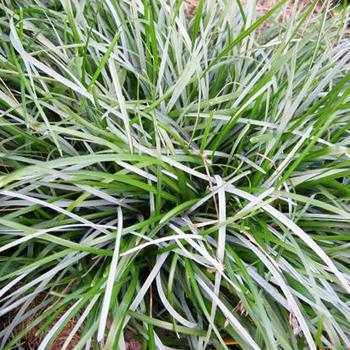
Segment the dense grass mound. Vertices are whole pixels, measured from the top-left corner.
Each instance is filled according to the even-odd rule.
[[[0,4],[0,315],[0,349],[24,349],[30,333],[40,340],[37,350],[49,349],[65,331],[61,349],[70,349],[72,338],[76,349],[127,349],[130,335],[147,349],[226,349],[236,342],[243,349],[342,349],[350,345],[350,235],[350,133],[350,44],[348,24],[349,9],[333,10],[330,2],[314,3],[303,9],[296,2],[290,18],[280,21],[281,4],[259,18],[253,1],[243,7],[238,1],[200,1],[195,16],[186,15],[182,1],[148,0],[63,1],[5,0]]]

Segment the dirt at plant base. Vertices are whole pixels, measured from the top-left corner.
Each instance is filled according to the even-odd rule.
[[[256,4],[256,8],[259,13],[263,14],[265,13],[278,4],[278,0],[257,0]],[[194,16],[200,0],[185,0],[184,5],[185,3],[185,13],[189,16]],[[289,17],[297,0],[290,0],[286,5],[279,16],[279,20],[283,21],[284,20]],[[305,7],[312,3],[310,0],[300,0],[297,4],[298,7]],[[315,9],[315,13],[319,12],[322,5],[321,3],[317,4]],[[242,5],[246,5],[249,0],[241,0]]]
[[[134,334],[129,331],[127,331],[125,335],[125,339],[126,347],[127,350],[142,350],[142,345],[139,340],[137,340]]]
[[[37,333],[46,321],[44,320],[30,330],[21,340],[21,346],[26,350],[37,350],[47,332],[50,328],[45,332],[38,334]],[[70,320],[68,322],[61,332],[56,338],[48,350],[62,350],[64,343],[71,333],[77,323],[78,319],[74,317]],[[125,342],[127,350],[142,350],[142,344],[132,332],[128,331],[125,334]],[[24,329],[32,323],[45,312],[51,312],[46,309],[37,313],[30,317],[14,329],[14,336]],[[0,318],[0,328],[1,330],[10,324],[12,319],[15,317],[17,310],[16,310]],[[81,330],[78,330],[71,340],[66,350],[73,350],[79,342],[81,338]],[[33,308],[41,304],[45,297],[45,294],[39,294],[29,306],[28,309]],[[67,310],[63,310],[61,315],[58,316],[52,323],[52,327],[58,320]]]
[[[190,16],[193,16],[195,13],[199,3],[199,0],[185,0],[185,13]]]
[[[21,345],[24,349],[29,350],[36,350],[39,346],[47,332],[43,334],[44,333],[36,334],[39,330],[44,324],[46,320],[44,320],[31,329],[28,333],[23,336],[21,340]],[[76,318],[72,318],[67,324],[52,344],[49,350],[62,350],[65,341],[73,329],[76,324],[77,320]],[[15,335],[24,329],[36,320],[43,313],[51,311],[43,311],[39,311],[35,314],[30,317],[23,322],[14,329],[13,334]],[[12,320],[15,316],[17,311],[19,310],[15,310],[0,318],[0,329],[3,329],[10,324]],[[74,336],[68,346],[66,350],[73,350],[78,343],[81,337],[81,333],[78,329],[78,331]],[[32,302],[27,308],[30,309],[40,305],[45,298],[45,294],[39,294]],[[61,316],[60,314],[53,322],[52,325],[56,323]],[[62,315],[63,314],[66,310],[62,311]]]

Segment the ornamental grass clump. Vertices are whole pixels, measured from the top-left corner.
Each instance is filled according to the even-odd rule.
[[[30,348],[29,334],[38,350],[53,349],[59,338],[61,349],[231,349],[343,349],[350,346],[350,235],[350,133],[350,67],[349,8],[327,1],[304,4],[282,2],[264,13],[257,12],[255,2],[200,0],[192,17],[181,0],[147,0],[63,1],[4,0],[0,5],[0,346],[2,350]],[[287,5],[289,16],[280,17]]]

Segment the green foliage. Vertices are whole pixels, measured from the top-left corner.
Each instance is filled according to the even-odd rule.
[[[286,3],[282,2],[263,15],[258,13],[254,2],[216,0],[200,1],[197,15],[188,17],[182,0],[31,1],[4,0],[0,5],[0,321],[0,349],[17,349],[34,326],[41,341],[38,350],[48,349],[71,319],[74,325],[61,348],[66,349],[76,334],[80,335],[76,349],[124,349],[127,328],[148,349],[228,349],[230,342],[237,341],[241,349],[342,349],[350,346],[350,264],[349,257],[350,181],[350,66],[349,9],[344,6],[334,10],[331,2],[312,2],[308,8],[292,5],[289,19],[277,20]]]

